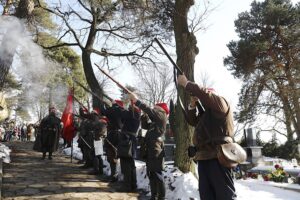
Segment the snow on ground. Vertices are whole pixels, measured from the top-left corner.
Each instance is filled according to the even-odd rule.
[[[237,200],[251,200],[255,199],[272,200],[300,200],[300,185],[289,183],[281,183],[267,182],[260,179],[248,179],[244,180],[235,180],[235,185],[238,197]],[[198,181],[192,173],[188,173],[184,174],[179,170],[175,167],[167,165],[164,173],[166,188],[167,190],[166,194],[166,198],[170,200],[189,200],[193,199],[196,200],[200,200],[198,190]],[[146,167],[144,162],[139,161],[135,161],[137,172],[137,182],[138,188],[143,189],[149,193],[146,194],[150,196],[150,192],[149,181],[146,174]],[[82,154],[80,150],[77,146],[77,142],[74,142],[73,147],[73,157],[77,159],[82,159]],[[110,173],[109,165],[104,156],[103,157],[104,163],[106,166],[104,169],[104,173],[108,176]],[[62,151],[69,156],[71,152],[71,148],[67,148]],[[118,164],[119,180],[123,179],[120,171],[120,167]],[[74,141],[78,141],[75,138]]]
[[[0,144],[0,159],[2,159],[4,163],[9,163],[11,162],[10,155],[11,150],[5,145],[1,143]]]

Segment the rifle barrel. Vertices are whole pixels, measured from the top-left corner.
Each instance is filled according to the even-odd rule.
[[[124,86],[117,81],[113,78],[106,72],[102,69],[99,67],[101,66],[99,66],[95,63],[94,63],[100,71],[104,74],[114,82],[122,89],[126,92],[129,93],[131,93],[131,91],[129,90]]]
[[[162,50],[164,53],[168,58],[176,69],[181,76],[183,74],[182,70],[181,70],[170,56],[162,45],[157,38],[154,38],[154,39],[159,46]]]
[[[73,96],[74,100],[80,104],[80,107],[81,105],[84,109],[88,110],[75,96],[74,94]]]
[[[98,96],[98,95],[87,88],[85,86],[76,80],[74,79],[72,80],[86,91],[88,92],[99,99],[101,101],[105,103],[103,99]],[[113,99],[108,96],[104,94],[102,95],[105,97],[110,101],[113,101]]]

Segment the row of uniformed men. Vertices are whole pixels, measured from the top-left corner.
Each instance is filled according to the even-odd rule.
[[[145,160],[147,168],[147,174],[150,180],[151,198],[156,199],[165,199],[165,187],[163,175],[164,149],[164,143],[162,137],[166,129],[167,117],[169,110],[166,103],[158,103],[152,109],[138,100],[133,104],[128,107],[128,109],[124,109],[123,102],[118,100],[112,101],[112,106],[107,108],[103,107],[100,111],[94,110],[90,113],[85,112],[83,108],[80,109],[80,115],[82,119],[79,137],[78,144],[82,151],[85,163],[83,167],[94,167],[93,173],[103,175],[103,161],[101,157],[101,153],[96,153],[94,146],[94,141],[104,140],[104,147],[111,170],[110,181],[114,182],[118,180],[118,176],[116,168],[118,158],[120,159],[121,171],[124,176],[124,183],[122,191],[129,192],[136,191],[137,187],[136,174],[136,169],[134,160],[137,154],[137,133],[141,123],[143,129],[148,129],[146,135],[141,144],[140,152],[140,156]],[[141,117],[141,110],[144,112]]]

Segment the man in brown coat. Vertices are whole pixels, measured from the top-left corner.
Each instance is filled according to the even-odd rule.
[[[166,127],[169,111],[167,104],[163,103],[159,103],[154,106],[154,108],[149,107],[137,99],[136,94],[130,93],[129,97],[134,104],[138,107],[145,113],[146,113],[148,117],[143,119],[145,120],[142,124],[144,129],[148,129],[145,138],[146,151],[144,157],[146,161],[147,170],[147,174],[149,178],[150,183],[151,195],[151,200],[161,200],[165,199],[165,188],[163,171],[164,165],[164,160],[165,154],[164,147],[163,136],[166,130]],[[149,121],[149,123],[146,122]]]
[[[231,169],[224,167],[218,162],[217,155],[217,145],[232,142],[233,132],[233,119],[231,110],[227,101],[223,97],[219,96],[211,89],[205,88],[200,86],[195,83],[188,81],[185,75],[178,75],[178,84],[184,87],[187,92],[191,93],[193,97],[188,109],[188,117],[187,121],[193,126],[195,126],[195,131],[193,139],[193,142],[197,150],[194,159],[198,161],[199,189],[201,200],[229,200],[236,199],[236,196],[234,184],[232,177]],[[204,108],[203,112],[197,110],[200,106],[198,99],[199,99]],[[202,115],[197,115],[198,112]]]

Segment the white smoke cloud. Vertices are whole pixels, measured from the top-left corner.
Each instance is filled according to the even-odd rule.
[[[24,23],[20,20],[11,16],[0,16],[0,37],[1,45],[0,56],[5,59],[9,59],[5,52],[10,51],[8,52],[14,51],[15,52],[12,65],[12,71],[16,76],[17,78],[21,80],[25,89],[26,102],[36,104],[43,97],[45,102],[49,102],[50,80],[59,74],[63,72],[62,67],[56,63],[47,59],[44,57],[42,48],[33,42],[31,34],[27,31]],[[66,100],[67,89],[66,85],[55,85],[51,84],[52,88],[52,102],[54,105],[63,104]],[[8,44],[10,45],[3,45]]]

